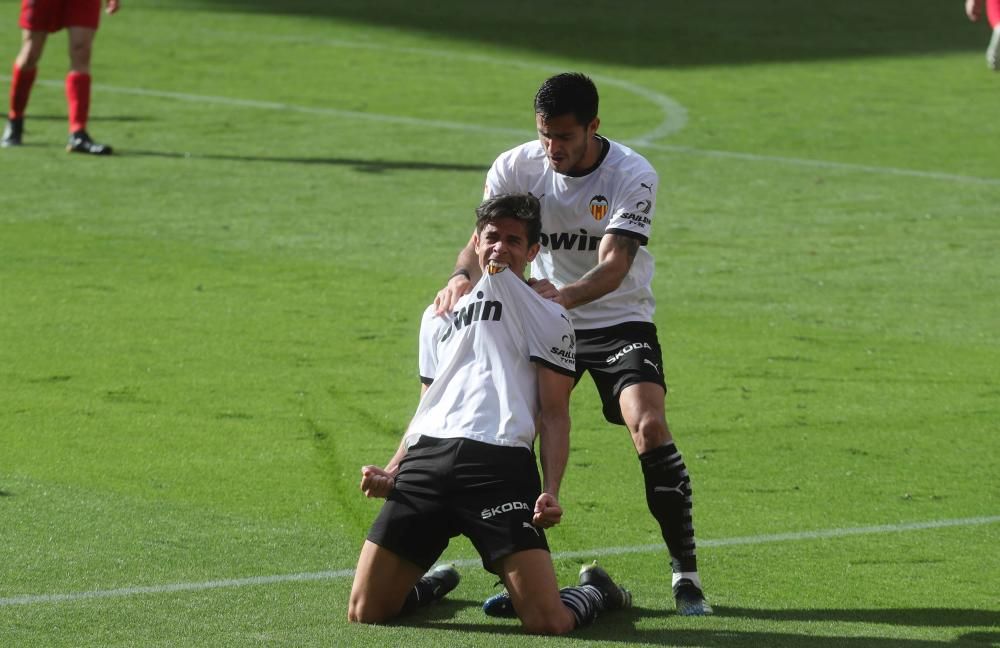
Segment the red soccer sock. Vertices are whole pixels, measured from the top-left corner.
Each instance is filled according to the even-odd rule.
[[[31,89],[37,75],[38,68],[24,69],[14,65],[10,90],[10,105],[9,118],[14,119],[23,118],[30,94]]]
[[[1000,0],[986,0],[986,10],[987,18],[991,27],[995,29],[1000,25]]]
[[[66,92],[69,114],[69,128],[71,133],[85,129],[89,114],[91,82],[91,78],[89,74],[72,71],[66,76]]]

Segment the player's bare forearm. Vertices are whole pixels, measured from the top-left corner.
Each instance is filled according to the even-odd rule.
[[[638,251],[640,244],[636,238],[610,233],[603,237],[600,245],[598,264],[576,281],[561,287],[559,300],[565,308],[569,309],[589,303],[617,289],[627,275]]]
[[[394,486],[394,480],[399,471],[400,464],[407,452],[405,432],[394,454],[384,468],[371,465],[362,467],[362,475],[361,490],[369,497],[386,497]],[[421,383],[420,393],[421,399],[428,389],[427,384]]]
[[[396,451],[389,461],[386,465],[384,470],[388,473],[394,476],[398,473],[400,464],[406,453],[405,436],[401,441]]]
[[[543,481],[543,491],[557,497],[568,460],[570,427],[569,404],[569,397],[573,384],[573,378],[544,367],[539,367],[539,391],[541,410],[538,423],[538,430]]]
[[[559,490],[568,460],[569,450],[569,438],[570,420],[568,415],[547,417],[543,414],[540,420],[540,455],[543,477],[543,491],[558,497]]]
[[[384,470],[394,476],[398,472],[400,463],[407,452],[406,441],[406,434],[405,430],[403,435],[395,453],[386,465]],[[428,384],[421,382],[420,389],[420,398],[422,399],[429,388]]]
[[[474,233],[465,248],[460,252],[456,261],[455,271],[449,279],[445,287],[440,290],[434,300],[436,314],[440,315],[450,312],[459,299],[471,290],[481,277],[482,273],[475,250]]]
[[[966,0],[965,6],[967,15],[970,20],[974,22],[979,20],[983,12],[985,2],[982,0]]]
[[[474,286],[478,282],[482,275],[482,270],[479,266],[478,256],[477,256],[473,239],[471,239],[459,254],[456,262],[455,271],[463,270],[468,272],[470,280]]]

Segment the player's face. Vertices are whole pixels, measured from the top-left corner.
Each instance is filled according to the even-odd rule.
[[[539,249],[539,244],[528,245],[527,233],[525,225],[522,221],[512,218],[501,218],[492,223],[487,223],[475,237],[475,248],[478,256],[480,267],[485,270],[490,261],[509,266],[518,276],[523,276],[526,265],[534,258]]]
[[[536,114],[536,126],[540,142],[553,169],[560,174],[568,175],[585,171],[594,165],[600,152],[600,147],[595,137],[600,120],[596,118],[587,125],[581,125],[571,113],[546,120],[540,115]]]

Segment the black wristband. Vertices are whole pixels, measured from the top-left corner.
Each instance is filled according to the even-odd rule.
[[[453,274],[449,276],[448,281],[455,277],[460,275],[464,276],[467,280],[471,281],[471,276],[468,270],[464,269],[457,269]]]

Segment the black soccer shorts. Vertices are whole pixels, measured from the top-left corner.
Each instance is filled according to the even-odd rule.
[[[527,449],[495,445],[467,439],[443,439],[423,436],[407,450],[393,488],[369,532],[368,540],[428,570],[436,562],[452,538],[462,534],[469,538],[479,553],[486,569],[496,574],[495,561],[516,552],[529,549],[548,549],[544,531],[531,524],[535,502],[541,492],[539,475],[533,452]]]
[[[589,370],[599,392],[606,420],[614,424],[624,425],[619,400],[620,392],[630,385],[645,382],[655,383],[667,390],[663,369],[662,354],[654,324],[643,322],[629,322],[603,328],[576,331],[576,382]]]

